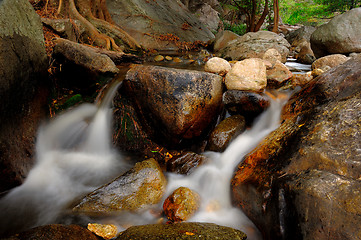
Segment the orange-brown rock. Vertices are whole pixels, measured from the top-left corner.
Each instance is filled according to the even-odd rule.
[[[309,82],[302,90],[294,95],[284,107],[280,127],[274,131],[257,146],[253,151],[246,155],[243,162],[239,165],[232,181],[233,199],[244,211],[262,232],[264,239],[276,239],[280,238],[289,239],[352,239],[361,237],[358,224],[361,220],[361,199],[354,191],[359,191],[360,185],[359,181],[361,169],[359,147],[361,143],[361,114],[361,56],[343,64],[325,73]]]
[[[216,127],[211,133],[211,134],[208,141],[207,149],[211,150],[212,151],[223,152],[232,140],[245,130],[246,126],[245,118],[243,116],[239,115],[234,115],[225,119],[219,124]]]
[[[93,223],[89,223],[87,227],[88,231],[89,230],[98,236],[99,236],[105,239],[111,239],[117,236],[117,228],[115,225],[111,224],[103,224]]]
[[[163,206],[163,210],[168,219],[174,222],[179,222],[184,221],[190,218],[198,210],[200,203],[200,197],[197,193],[190,189],[185,187],[180,187],[173,192],[164,202]]]

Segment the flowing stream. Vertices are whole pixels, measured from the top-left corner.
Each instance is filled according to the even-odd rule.
[[[131,167],[124,159],[120,153],[115,150],[111,143],[111,127],[112,111],[110,105],[119,84],[115,84],[104,97],[99,106],[95,104],[85,104],[65,113],[45,124],[39,129],[36,146],[36,163],[23,184],[15,188],[0,200],[0,235],[9,232],[15,232],[32,227],[57,222],[58,218],[67,207],[77,198],[110,181]],[[279,118],[282,107],[286,100],[285,98],[272,100],[271,106],[256,120],[252,128],[237,137],[223,153],[209,152],[205,153],[210,159],[209,163],[197,168],[189,175],[168,174],[168,184],[166,197],[177,188],[181,186],[187,187],[199,193],[203,202],[199,210],[189,221],[204,222],[210,222],[242,230],[248,235],[248,239],[261,239],[258,231],[240,209],[234,208],[231,204],[230,182],[235,168],[246,154],[252,150],[261,140],[279,125]],[[106,221],[118,222],[117,225],[154,223],[157,219],[149,212],[140,214],[130,213],[121,215],[117,218]]]

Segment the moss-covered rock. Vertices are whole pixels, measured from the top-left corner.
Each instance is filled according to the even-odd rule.
[[[199,223],[181,222],[183,223],[167,224],[154,224],[150,225],[134,226],[129,228],[125,231],[120,234],[117,240],[141,240],[145,239],[152,240],[163,240],[165,239],[170,240],[193,239],[207,239],[230,240],[228,239],[237,240],[244,240],[247,238],[246,234],[238,230],[210,223]]]

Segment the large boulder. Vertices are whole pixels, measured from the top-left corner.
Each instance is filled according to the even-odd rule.
[[[222,57],[226,59],[237,60],[241,60],[249,58],[262,58],[266,51],[272,48],[277,50],[281,54],[283,63],[286,62],[289,52],[290,45],[285,38],[275,33],[267,31],[260,31],[256,32],[250,32],[234,40],[229,42],[225,47],[219,50],[218,54]]]
[[[46,116],[47,91],[39,88],[47,74],[47,68],[48,64],[41,21],[28,0],[4,0],[0,2],[0,109],[1,113],[0,120],[0,192],[20,184],[26,175],[33,162],[33,157],[34,141],[39,121]]]
[[[219,13],[209,5],[210,4],[205,3],[195,12],[195,16],[197,16],[199,20],[213,32],[214,32],[217,30],[221,20],[220,21]]]
[[[356,52],[361,52],[361,8],[355,8],[341,15],[334,17],[331,21],[326,24],[322,25],[316,30],[312,33],[311,38],[311,46],[314,53],[317,58],[331,54],[339,53],[346,54]]]
[[[208,41],[214,37],[213,33],[186,8],[179,0],[175,1],[161,0],[154,1],[142,0],[127,0],[123,1],[111,0],[107,0],[107,6],[111,16],[115,23],[122,28],[143,46],[148,49],[167,50],[176,50],[181,46],[180,42]]]
[[[201,135],[204,131],[219,113],[221,106],[223,89],[222,88],[222,77],[209,73],[191,70],[186,70],[152,66],[133,65],[127,74],[124,82],[127,88],[127,94],[132,97],[140,113],[144,115],[144,120],[147,120],[151,126],[149,130],[155,132],[151,135],[158,136],[163,136],[157,140],[164,142],[165,146],[175,143],[176,144],[183,139],[191,139]]]
[[[359,149],[361,145],[360,127],[361,123],[361,71],[359,67],[361,63],[361,57],[357,57],[341,65],[332,69],[311,81],[299,92],[292,97],[284,108],[281,118],[282,124],[256,147],[252,152],[245,156],[244,161],[240,164],[232,182],[233,199],[239,205],[262,232],[265,239],[353,239],[361,237],[358,224],[361,220],[360,208],[361,200],[359,196],[361,166]]]

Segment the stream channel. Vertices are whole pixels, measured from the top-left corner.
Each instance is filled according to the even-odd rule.
[[[60,222],[65,223],[92,222],[92,219],[60,218],[68,206],[75,199],[88,193],[118,176],[120,173],[132,168],[119,151],[114,148],[111,141],[112,100],[121,82],[117,81],[110,86],[100,104],[85,103],[50,120],[39,129],[36,144],[36,163],[23,184],[15,188],[0,200],[0,234],[30,228],[36,226]],[[262,139],[279,126],[279,119],[282,107],[288,99],[277,99],[272,100],[269,108],[256,119],[252,127],[237,137],[223,153],[209,152],[202,153],[209,157],[210,161],[194,170],[190,175],[180,175],[172,173],[167,173],[168,186],[164,199],[177,188],[182,186],[187,187],[197,192],[203,200],[199,210],[189,221],[194,222],[208,222],[239,229],[246,233],[251,240],[262,239],[257,229],[241,210],[232,206],[231,202],[230,183],[235,168],[243,157],[253,149]],[[97,219],[98,222],[111,223],[117,225],[119,230],[124,230],[125,226],[155,223],[159,217],[155,217],[150,211],[139,213],[123,213],[111,218]],[[161,212],[163,200],[157,207]]]

